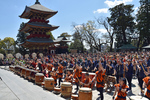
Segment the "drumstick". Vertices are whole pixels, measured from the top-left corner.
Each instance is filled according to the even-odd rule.
[[[146,72],[142,64],[141,64],[143,71]],[[147,76],[146,73],[145,75]]]

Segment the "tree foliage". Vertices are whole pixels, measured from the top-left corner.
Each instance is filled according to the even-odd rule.
[[[71,35],[70,35],[66,32],[65,32],[59,35],[61,36],[58,37],[71,37]]]
[[[84,47],[78,39],[75,39],[74,42],[71,43],[69,47],[69,49],[77,49],[77,52],[82,52],[85,50],[82,51],[82,50]]]
[[[55,40],[54,36],[53,36],[52,32],[48,32],[45,34],[50,35],[50,39]]]
[[[114,31],[116,36],[117,46],[118,47],[122,46],[122,45],[130,42],[130,34],[131,36],[134,31],[135,25],[134,20],[134,16],[133,18],[132,14],[134,10],[133,9],[134,5],[127,5],[121,4],[119,5],[118,5],[114,7],[109,9],[110,13],[111,16],[108,19],[108,21],[113,28],[113,32]]]
[[[140,47],[140,44],[143,44],[141,46],[145,45],[149,45],[150,43],[150,23],[149,25],[150,21],[150,0],[140,0],[140,6],[138,12],[136,16],[137,16],[137,20],[136,18],[137,23],[136,28],[137,28],[137,32],[139,35],[139,40],[137,46],[138,47]]]
[[[18,47],[20,53],[22,54],[26,54],[27,52],[27,48],[25,48],[22,46],[20,45],[26,41],[27,33],[21,32],[19,31],[17,35],[16,38],[17,36],[17,40],[15,42]],[[25,23],[23,21],[20,25],[20,26],[19,30],[21,30],[25,25]]]
[[[10,37],[6,37],[6,39],[5,37],[3,41],[2,39],[2,48],[5,50],[11,49],[11,47],[15,45],[15,40],[14,39]]]

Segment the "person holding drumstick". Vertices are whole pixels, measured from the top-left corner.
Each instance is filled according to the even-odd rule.
[[[73,78],[75,78],[75,83],[77,87],[78,88],[76,88],[78,92],[79,81],[80,83],[82,76],[82,68],[79,68],[81,67],[77,64],[74,65],[76,65],[75,68],[73,75]]]
[[[100,93],[101,100],[104,100],[103,92],[104,84],[104,78],[106,70],[102,67],[101,61],[99,61],[99,65],[98,69],[99,69],[96,73],[95,77],[93,78],[91,82],[88,83],[90,84],[94,81],[95,81],[96,78],[97,84],[96,82],[97,91],[101,92]]]
[[[58,84],[60,88],[60,82],[62,82],[63,72],[63,67],[59,62],[58,65],[58,74],[59,84]]]
[[[92,81],[91,80],[89,76],[89,73],[87,71],[85,74],[85,77],[82,82],[79,83],[84,87],[88,87],[91,88],[91,84],[88,83]]]
[[[141,93],[140,91],[139,95],[142,95],[142,91],[143,79],[145,76],[145,72],[143,71],[146,71],[146,67],[143,63],[143,61],[144,60],[140,59],[138,64],[137,65],[138,73],[137,71],[137,76],[140,88],[141,88]]]
[[[133,70],[133,66],[131,62],[131,59],[128,59],[126,63],[124,63],[126,74],[125,75],[127,79],[129,85],[129,89],[132,91],[131,87],[132,79]]]
[[[54,68],[52,71],[52,78],[54,78],[55,84],[55,88],[57,84],[57,72],[55,71],[58,71]]]
[[[66,76],[64,81],[69,82],[73,83],[72,82],[72,80],[73,76],[71,72],[72,71],[68,69],[67,72]]]
[[[127,92],[129,89],[129,88],[126,84],[126,78],[120,78],[119,80],[119,84],[115,84],[115,86],[116,88],[112,98],[112,100],[116,99],[114,100],[126,100]],[[117,92],[117,96],[115,99],[116,94]]]

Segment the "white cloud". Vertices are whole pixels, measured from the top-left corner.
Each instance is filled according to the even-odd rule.
[[[108,5],[108,7],[112,8],[113,7],[122,3],[126,3],[124,4],[134,1],[132,0],[113,0],[115,1],[110,0],[106,0],[104,3]]]
[[[107,13],[108,12],[108,8],[104,8],[102,9],[98,9],[92,13]]]
[[[138,12],[138,7],[135,7],[134,9],[134,13],[137,14]]]
[[[74,30],[77,29],[82,29],[83,27],[83,25],[76,25],[74,29]]]
[[[93,31],[96,32],[107,33],[107,30],[105,29],[98,29]]]

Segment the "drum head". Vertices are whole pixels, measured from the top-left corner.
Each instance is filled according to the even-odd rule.
[[[90,88],[83,87],[79,89],[79,91],[84,92],[91,92],[92,91],[91,88]]]
[[[62,82],[62,84],[60,85],[67,86],[71,86],[71,83],[69,82]]]
[[[36,76],[44,76],[44,74],[42,73],[36,73]]]
[[[51,78],[45,78],[45,80],[53,81],[55,79]]]
[[[130,99],[133,100],[141,100],[142,97],[140,96],[131,96]]]
[[[78,95],[72,94],[72,97],[78,97]]]

